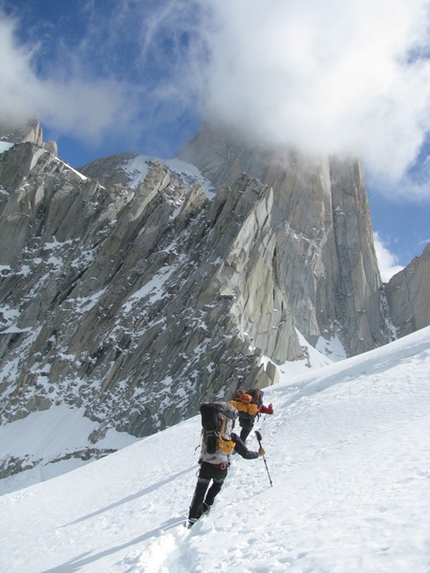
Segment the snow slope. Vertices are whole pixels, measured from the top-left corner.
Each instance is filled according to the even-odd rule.
[[[0,497],[0,571],[30,573],[114,572],[129,573],[281,573],[428,573],[430,569],[430,383],[430,328],[426,328],[380,349],[289,379],[266,391],[264,403],[273,402],[276,413],[260,420],[267,462],[274,484],[271,488],[262,458],[248,461],[234,455],[227,480],[209,516],[188,530],[176,523],[185,516],[195,487],[200,426],[198,417],[137,442],[112,455],[51,480]],[[255,438],[249,439],[249,447],[256,448]]]
[[[14,491],[57,476],[94,461],[94,452],[95,446],[90,440],[91,435],[99,426],[85,417],[85,408],[71,408],[64,404],[52,407],[48,410],[33,412],[25,418],[0,426],[0,459],[5,466],[10,458],[22,460],[21,464],[23,468],[30,468],[0,480],[0,495]],[[109,429],[104,438],[97,442],[97,454],[100,458],[104,450],[108,453],[132,444],[139,439],[127,433]]]

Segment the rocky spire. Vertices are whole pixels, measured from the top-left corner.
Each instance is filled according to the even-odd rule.
[[[17,143],[30,142],[44,148],[54,155],[58,154],[57,145],[55,141],[51,141],[43,142],[43,131],[38,120],[36,119],[31,119],[25,123],[17,125],[6,122],[0,123],[0,141],[4,141],[15,144]]]

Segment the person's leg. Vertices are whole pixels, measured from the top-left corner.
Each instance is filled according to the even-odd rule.
[[[243,442],[245,442],[251,430],[251,428],[246,427],[242,427],[240,434],[240,437]]]
[[[215,497],[217,496],[221,489],[225,479],[227,475],[227,465],[223,468],[213,468],[212,472],[212,476],[213,482],[211,486],[207,492],[206,497],[204,501],[204,506],[207,506],[202,508],[207,511],[213,505]]]
[[[210,482],[210,479],[202,478],[199,475],[194,494],[189,510],[189,514],[188,516],[189,520],[195,520],[199,519],[202,513],[202,506],[206,491]]]
[[[204,511],[204,507],[203,505],[206,492],[210,482],[214,478],[218,478],[219,476],[220,469],[216,468],[211,464],[206,462],[201,462],[197,484],[189,511],[189,520],[195,521],[199,519]]]
[[[204,501],[204,506],[205,504],[208,508],[213,505],[215,497],[217,496],[221,489],[224,482],[224,480],[214,480],[206,495],[206,497]]]

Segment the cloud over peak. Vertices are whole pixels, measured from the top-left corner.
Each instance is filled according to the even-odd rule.
[[[212,55],[208,76],[207,110],[209,114],[245,130],[253,137],[271,144],[292,145],[309,152],[351,154],[361,157],[374,169],[396,177],[400,176],[415,159],[430,125],[430,62],[426,56],[429,44],[427,3],[423,0],[381,0],[376,3],[369,0],[325,0],[268,0],[263,3],[256,0],[238,0],[227,3],[211,2],[219,22],[218,30],[208,39]]]

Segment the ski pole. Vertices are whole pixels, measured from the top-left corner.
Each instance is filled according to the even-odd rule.
[[[263,458],[264,462],[268,476],[271,487],[273,487],[273,485],[269,471],[266,459],[264,455],[262,456]],[[256,436],[260,447],[262,447],[262,442],[261,444],[262,437],[260,432],[256,430],[255,433]]]
[[[264,416],[260,425],[260,430],[262,429],[267,416],[267,414],[264,414]]]

